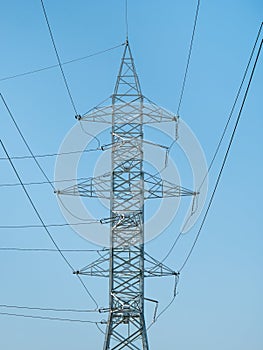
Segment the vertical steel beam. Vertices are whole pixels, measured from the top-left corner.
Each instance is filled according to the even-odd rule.
[[[110,259],[109,300],[110,311],[104,345],[104,350],[119,350],[123,349],[138,350],[148,350],[148,344],[144,316],[144,189],[143,166],[143,98],[130,47],[127,40],[125,47],[117,80],[112,100],[112,158],[111,197],[110,204],[111,216]]]

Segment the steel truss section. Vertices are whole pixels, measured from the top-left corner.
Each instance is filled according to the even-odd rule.
[[[177,279],[179,274],[144,252],[144,201],[148,199],[197,195],[196,193],[143,171],[143,145],[145,141],[143,137],[143,124],[166,122],[177,124],[178,117],[157,106],[142,95],[141,90],[128,40],[125,46],[120,68],[110,106],[99,106],[82,116],[77,116],[77,119],[90,122],[99,122],[111,124],[111,144],[104,147],[106,149],[111,149],[111,172],[98,177],[91,178],[76,185],[57,191],[57,194],[82,196],[87,197],[98,197],[110,199],[110,218],[101,219],[101,224],[110,224],[110,246],[97,260],[74,273],[109,278],[109,314],[104,345],[104,350],[119,350],[123,349],[136,350],[149,350],[144,314],[144,277],[152,277],[173,276]]]
[[[143,173],[144,190],[143,194],[144,200],[150,199],[174,197],[191,196],[197,195],[197,193],[163,179],[156,175],[152,175],[146,172]],[[58,194],[69,195],[73,195],[87,197],[111,199],[111,193],[110,191],[112,183],[112,177],[110,173],[97,177],[91,178],[76,185],[57,191]],[[133,159],[125,162],[121,165],[119,165],[119,169],[115,171],[115,176],[116,180],[114,184],[114,189],[118,190],[118,194],[119,198],[127,199],[134,198],[141,189],[140,185],[141,177],[138,172],[130,172],[129,169],[132,161],[135,169],[140,162],[138,159]],[[129,188],[125,185],[129,182]],[[132,149],[130,155],[133,155]],[[128,147],[126,151],[128,153]]]
[[[80,274],[95,277],[110,277],[109,267],[108,266],[110,255],[110,250],[103,249],[101,253],[99,258],[88,265],[74,272],[76,274]],[[155,259],[145,252],[144,253],[144,278],[151,277],[178,276],[178,272],[174,271],[167,266]],[[134,268],[134,261],[132,258],[128,260],[124,259],[123,258],[122,254],[129,254],[130,250],[124,251],[123,249],[118,252],[120,253],[117,259],[119,262],[119,274],[123,275],[127,275],[131,274]],[[135,249],[137,247],[132,247]]]
[[[151,101],[144,96],[143,96],[143,101],[141,104],[137,103],[137,98],[131,101],[126,103],[115,104],[115,112],[117,116],[118,112],[122,117],[125,111],[125,123],[132,123],[136,120],[138,115],[143,111],[143,124],[153,124],[163,122],[178,122],[179,116],[172,114],[163,108],[156,105]],[[82,116],[77,116],[78,121],[79,120],[91,122],[98,122],[112,125],[112,105],[107,106],[99,106],[94,108],[86,114]],[[123,118],[115,122],[117,123],[121,123]]]

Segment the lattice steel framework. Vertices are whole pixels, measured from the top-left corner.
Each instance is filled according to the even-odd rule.
[[[142,94],[130,47],[127,40],[125,46],[120,68],[110,106],[96,107],[87,114],[79,117],[77,119],[93,122],[107,123],[112,125],[111,158],[111,172],[96,178],[92,178],[58,192],[59,194],[106,198],[110,199],[110,218],[102,219],[100,223],[110,223],[110,248],[94,262],[76,272],[90,276],[109,277],[109,309],[104,309],[109,312],[104,346],[104,350],[116,350],[127,349],[134,350],[149,350],[144,315],[144,277],[179,276],[176,272],[146,254],[144,250],[144,200],[149,199],[178,196],[196,195],[193,192],[164,180],[157,176],[144,172],[143,165],[143,145],[145,141],[143,137],[143,128],[144,124],[164,122],[177,123],[178,120],[176,116],[150,102]]]

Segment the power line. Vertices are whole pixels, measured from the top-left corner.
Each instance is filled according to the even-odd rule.
[[[62,308],[53,308],[35,307],[26,306],[14,305],[0,304],[1,309],[2,308],[17,309],[31,310],[44,311],[64,312],[71,312],[82,313],[86,313],[99,312],[99,310],[97,309],[80,309]]]
[[[147,328],[148,331],[157,321],[170,307],[174,302],[177,295],[178,294],[174,294],[172,298],[169,302],[155,318],[155,320],[151,322]]]
[[[262,22],[259,29],[252,51],[250,55],[249,60],[245,69],[245,71],[240,85],[237,93],[232,107],[226,124],[224,128],[223,132],[219,141],[212,159],[210,163],[206,174],[204,178],[197,191],[199,192],[205,181],[209,173],[221,146],[223,140],[225,136],[229,124],[231,120],[238,100],[240,96],[241,91],[243,87],[243,85],[247,76],[248,70],[250,66],[252,59],[254,55],[255,51],[261,32],[263,26],[263,22]]]
[[[58,52],[55,42],[53,34],[51,28],[48,18],[46,10],[44,4],[43,0],[40,0],[41,2],[43,12],[49,32],[50,36],[53,46],[56,56],[58,63],[63,79],[65,85],[73,108],[76,116],[77,115],[78,115],[77,109],[72,96],[68,83],[62,67],[62,65]]]
[[[8,113],[12,120],[15,126],[23,141],[31,156],[33,158],[39,169],[45,178],[52,188],[54,191],[55,189],[55,188],[44,171],[40,164],[34,155],[30,147],[22,133],[14,117],[5,100],[2,94],[0,92],[0,96]],[[11,161],[11,160],[9,157],[8,159]]]
[[[107,334],[100,328],[99,324],[96,323],[96,326],[100,332],[104,335]],[[104,323],[102,322],[101,322],[102,324]]]
[[[129,30],[128,21],[128,0],[125,0],[125,19],[126,35],[126,40],[128,40],[128,34]]]
[[[48,70],[59,67],[59,64],[55,64],[57,65],[52,65],[44,67],[29,71],[12,75],[6,77],[0,78],[0,81],[4,81],[20,77],[24,76],[29,75],[43,71]],[[61,63],[62,66],[65,65],[80,61],[95,56],[111,51],[125,45],[125,43],[124,43],[117,45],[107,49],[96,52],[92,54],[77,58]]]
[[[86,222],[87,219],[84,219],[79,216],[74,214],[63,202],[60,197],[60,195],[58,195],[57,198],[64,209],[73,217],[78,220]]]
[[[43,181],[39,182],[30,182],[24,183],[24,182],[22,183],[26,186],[37,185],[48,184],[50,183],[46,181]],[[21,184],[19,183],[2,183],[1,185],[0,183],[0,187],[14,187],[21,186]],[[54,183],[54,181],[50,181],[53,183]]]
[[[75,113],[75,117],[78,118],[79,115],[77,110],[76,105],[73,99],[73,97],[70,90],[69,85],[67,81],[66,76],[62,67],[62,65],[58,52],[55,42],[51,27],[49,22],[46,10],[44,5],[44,1],[42,0],[40,0],[42,7],[43,12],[49,32],[52,43],[57,59],[59,66],[63,79],[71,104]],[[98,147],[100,147],[100,140],[95,136],[87,132],[85,133],[96,139],[98,143]]]
[[[216,190],[218,186],[221,175],[233,140],[240,118],[247,95],[253,76],[255,69],[260,53],[263,41],[262,39],[257,55],[247,87],[240,110],[236,122],[229,144],[228,148],[223,161],[222,166],[220,171],[211,197],[204,217],[196,237],[190,250],[184,262],[179,270],[179,274],[185,266],[189,259],[192,253],[200,235],[207,216],[213,200]],[[242,88],[245,79],[259,38],[262,29],[263,21],[260,26],[254,46],[251,54],[240,86],[237,94],[226,125],[223,132],[216,150],[204,179],[199,188],[201,188],[207,175],[211,168],[215,159],[224,137],[229,123],[231,118]],[[161,261],[162,264],[166,260],[173,250],[179,239],[182,235],[183,229],[177,236],[173,244],[166,255]],[[173,298],[159,314],[156,319],[156,320],[169,309],[175,300],[176,295],[175,293]],[[153,323],[147,328],[149,329],[153,324]]]
[[[228,146],[227,150],[224,157],[223,162],[218,175],[213,191],[211,196],[204,216],[197,234],[192,246],[183,263],[179,271],[180,272],[182,271],[189,259],[192,253],[200,235],[204,224],[206,220],[207,216],[215,195],[221,176],[232,144],[240,119],[243,108],[246,100],[251,83],[260,54],[263,42],[263,40],[262,39],[258,50],[258,51],[248,83],[243,99],[238,115]]]
[[[19,317],[35,319],[47,320],[54,321],[62,321],[73,322],[86,323],[99,324],[104,323],[101,321],[97,322],[99,321],[82,320],[78,319],[62,318],[55,317],[41,316],[30,315],[20,314],[10,313],[4,312],[0,312],[0,315],[9,316]]]
[[[12,251],[31,252],[57,252],[57,250],[56,249],[42,248],[27,248],[9,247],[0,247],[0,251]],[[61,252],[97,252],[103,251],[103,249],[99,250],[93,249],[60,249]]]
[[[248,70],[255,52],[256,47],[263,27],[263,22],[262,22],[258,31],[255,42],[253,47],[244,73],[237,93],[236,95],[227,121],[222,134],[218,143],[212,159],[210,163],[207,171],[197,191],[199,192],[204,184],[205,180],[209,174],[221,146],[230,122],[233,116],[234,111],[238,100],[240,96],[245,80],[247,76]],[[165,256],[162,260],[163,263],[169,256],[178,242],[183,233],[184,228],[188,221],[187,219],[183,228],[176,238],[172,245]]]
[[[83,132],[88,135],[93,137],[97,142],[98,146],[97,145],[97,149],[102,149],[101,146],[100,140],[99,139],[96,135],[92,135],[88,132],[86,131],[80,119],[79,124],[80,122],[80,126]]]
[[[259,56],[261,51],[263,40],[262,40],[260,45],[250,77],[246,90],[235,125],[234,129],[231,136],[229,143],[222,165],[212,194],[210,198],[208,206],[195,239],[181,267],[178,272],[180,273],[183,269],[187,263],[194,249],[199,238],[210,208],[216,192],[223,170],[230,150],[237,127],[239,122],[249,89],[254,73]],[[215,154],[210,164],[208,172],[211,169],[217,153],[221,144],[232,115],[239,96],[251,62],[262,28],[263,22],[262,22],[251,54],[239,89],[232,108],[230,114],[227,124],[224,130]],[[182,235],[183,229],[177,236],[173,244],[166,255],[161,262],[162,263],[166,260],[173,250],[179,239]],[[176,295],[172,299],[167,305],[160,313],[157,317],[156,320],[163,314],[168,310],[173,303]],[[201,188],[203,181],[199,188]],[[149,328],[154,324],[152,323]]]
[[[179,101],[177,109],[177,118],[179,118],[179,114],[182,102],[185,89],[186,81],[188,73],[190,62],[192,51],[194,40],[194,39],[196,28],[198,17],[200,5],[200,0],[198,0],[195,14],[193,29],[190,43],[187,61],[181,90],[180,94]],[[175,138],[176,139],[172,141],[169,147],[168,152],[170,152],[175,143],[176,143],[177,139]]]
[[[28,199],[38,218],[50,239],[63,259],[73,272],[75,271],[75,270],[58,246],[51,234],[44,222],[34,203],[29,194],[26,188],[23,184],[19,175],[12,161],[9,157],[9,155],[2,141],[0,140],[1,145],[6,155],[9,159],[9,162],[21,185]],[[76,275],[86,291],[89,296],[93,301],[98,308],[98,305],[96,301],[83,282],[79,275]]]
[[[189,68],[190,61],[191,57],[194,39],[196,28],[198,17],[200,5],[200,0],[198,0],[195,15],[194,24],[191,39],[189,50],[186,67],[181,90],[178,106],[177,111],[177,115],[179,115],[180,108],[181,106],[185,88],[187,76]]]
[[[37,159],[38,158],[34,155],[32,150],[25,138],[12,113],[6,101],[1,93],[0,92],[0,96],[7,111],[18,132],[24,143],[30,154],[30,156],[14,157],[12,158],[15,159],[23,159],[27,158],[34,159],[34,161],[46,180],[47,181],[41,182],[37,183],[39,184],[49,184],[54,192],[55,188],[54,183],[57,181],[51,181],[48,177]],[[54,154],[52,154],[52,156],[57,155],[62,155],[86,152],[101,150],[100,143],[100,142],[97,137],[95,137],[99,145],[99,147],[82,151],[65,152]],[[22,182],[20,182],[16,184],[0,184],[0,187],[9,186],[18,186],[22,184]],[[4,159],[10,161],[11,161],[12,157],[5,157],[1,159]],[[48,155],[41,155],[37,156],[42,158],[47,156],[51,156],[50,154]]]
[[[83,177],[82,178],[78,178],[66,179],[50,181],[52,184],[68,182],[77,181],[77,182],[82,181],[87,181],[88,179]],[[24,182],[22,183],[26,186],[38,185],[49,184],[49,182],[45,181],[40,181],[36,182]],[[0,184],[0,187],[14,187],[21,186],[21,184],[17,182],[15,183],[4,183]],[[6,160],[8,160],[7,157]],[[10,158],[11,160],[11,157]]]
[[[96,151],[101,150],[101,147],[97,147],[99,148],[81,150],[77,151],[64,152],[58,153],[43,154],[35,155],[31,156],[33,155],[14,156],[10,156],[10,158],[11,160],[30,159],[51,157],[64,155],[68,155],[75,154],[92,152]],[[8,160],[8,158],[6,157],[0,157],[0,160]]]
[[[90,219],[90,221],[74,223],[62,223],[46,224],[46,227],[58,227],[75,226],[91,224],[100,223],[100,220],[94,220]],[[43,226],[42,225],[34,224],[28,224],[26,225],[0,225],[0,229],[20,229],[37,228],[43,228]]]
[[[173,296],[172,298],[162,310],[157,314],[157,308],[156,310],[156,314],[153,319],[153,320],[149,326],[148,326],[147,330],[149,330],[153,325],[170,307],[173,303],[177,295],[177,293],[176,288],[177,290],[178,276],[180,275],[177,275],[175,281]]]

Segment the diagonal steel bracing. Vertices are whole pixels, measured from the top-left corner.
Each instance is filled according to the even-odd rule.
[[[101,219],[101,224],[110,224],[110,246],[97,260],[74,273],[109,278],[109,302],[107,327],[104,345],[104,350],[119,350],[123,349],[138,350],[149,350],[144,314],[144,277],[155,277],[172,276],[179,277],[177,273],[144,252],[144,201],[149,199],[185,196],[192,196],[196,193],[143,171],[143,145],[145,141],[143,137],[143,125],[148,124],[166,122],[175,125],[178,121],[178,117],[159,107],[143,96],[141,90],[128,40],[125,46],[120,68],[110,106],[100,106],[93,109],[83,116],[77,116],[78,120],[111,124],[111,143],[103,148],[111,150],[111,170],[107,173],[95,178],[91,178],[76,185],[57,191],[57,194],[82,196],[91,198],[98,197],[110,199],[110,218]]]

